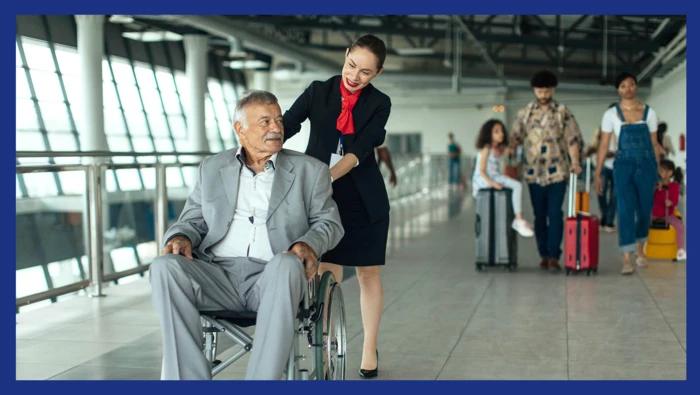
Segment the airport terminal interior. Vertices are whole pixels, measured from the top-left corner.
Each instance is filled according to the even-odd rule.
[[[541,270],[536,239],[506,230],[510,268],[498,265],[478,268],[479,240],[485,237],[504,239],[480,229],[502,215],[484,216],[472,180],[477,172],[477,136],[487,120],[499,120],[509,134],[527,106],[537,100],[530,80],[543,69],[558,78],[552,99],[570,111],[581,132],[581,172],[572,187],[588,194],[574,222],[603,217],[594,181],[596,133],[610,104],[622,102],[616,86],[619,73],[628,72],[636,81],[638,102],[648,105],[664,128],[656,147],[684,174],[674,212],[685,224],[686,142],[686,17],[661,15],[160,15],[17,15],[16,50],[16,380],[158,380],[162,378],[163,334],[152,296],[149,267],[163,249],[165,232],[176,223],[196,183],[201,159],[228,150],[232,158],[241,143],[233,129],[236,103],[251,89],[273,92],[284,114],[313,81],[324,81],[342,73],[348,49],[357,38],[371,33],[386,44],[384,69],[371,84],[392,99],[384,143],[375,147],[390,206],[385,265],[380,269],[384,300],[378,335],[378,380],[686,380],[686,261],[679,253],[686,229],[651,224],[645,249],[649,263],[624,276],[618,212],[608,226],[593,221],[598,269],[569,272],[566,262],[572,251],[567,234],[562,236],[561,270]],[[360,380],[364,336],[359,277],[353,267],[345,267],[341,283],[340,332],[314,328],[322,344],[298,332],[300,356],[293,368],[322,380],[316,371],[321,353],[329,379]],[[240,358],[216,372],[215,380],[244,380],[250,357],[247,347],[227,338],[228,327],[216,337],[216,361]],[[513,158],[502,156],[496,166],[522,186],[522,216],[530,225],[536,221],[525,152],[518,150]],[[283,143],[286,149],[305,152],[312,136],[306,120],[298,134]],[[568,186],[561,210],[568,219],[568,204],[585,199]],[[207,351],[212,332],[203,332],[203,353]],[[255,339],[255,324],[240,329]],[[587,246],[574,242],[577,256]],[[449,152],[458,145],[458,162]],[[388,152],[392,167],[381,158]]]

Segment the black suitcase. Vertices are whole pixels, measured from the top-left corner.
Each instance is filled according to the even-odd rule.
[[[478,191],[476,198],[476,219],[475,223],[476,243],[476,268],[480,271],[486,266],[504,266],[506,270],[514,270],[517,266],[517,233],[512,227],[512,223],[515,218],[512,203],[512,190],[507,188],[500,190],[491,188]]]

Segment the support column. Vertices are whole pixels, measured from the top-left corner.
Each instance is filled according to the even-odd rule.
[[[104,15],[75,15],[77,27],[77,48],[80,61],[81,116],[77,123],[81,141],[82,151],[109,151],[104,129],[103,88],[102,67],[104,52]]]
[[[253,72],[253,86],[255,90],[271,91],[271,76],[269,71],[259,71],[257,70]]]
[[[189,94],[187,112],[188,137],[189,145],[191,151],[209,151],[207,136],[206,135],[205,120],[205,99],[207,76],[208,37],[204,35],[184,35],[184,45],[186,57],[186,74],[189,84]]]

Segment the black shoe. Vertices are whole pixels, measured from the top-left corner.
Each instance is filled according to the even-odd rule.
[[[374,378],[378,376],[378,349],[377,351],[377,366],[375,369],[371,370],[360,369],[359,372],[360,377],[367,379],[372,378]]]

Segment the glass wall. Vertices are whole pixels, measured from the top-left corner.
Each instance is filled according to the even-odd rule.
[[[188,86],[185,72],[174,68],[170,60],[168,65],[159,65],[111,55],[107,45],[103,62],[103,89],[105,133],[110,151],[161,152],[188,151],[187,136],[187,118],[185,112]],[[18,35],[16,41],[16,151],[80,151],[80,62],[76,48]],[[220,60],[211,55],[209,62],[210,71],[207,83],[208,90],[205,100],[207,137],[211,151],[216,152],[238,146],[232,128],[231,112],[239,96],[245,89],[245,79],[241,73],[233,70],[222,70],[216,66]],[[77,197],[84,195],[84,176],[78,172],[48,172],[16,175],[16,196],[18,200],[42,199],[57,196]],[[18,290],[18,295],[46,290],[53,286],[51,279],[68,270],[73,275],[84,277],[85,255],[73,259],[50,262],[39,267],[24,268],[17,271],[17,285],[31,285],[31,289]],[[153,169],[120,169],[107,172],[105,184],[108,192],[138,193],[148,198],[156,185]],[[150,242],[122,249],[116,248],[111,251],[113,260],[125,268],[133,267],[143,261],[150,262],[153,247]],[[168,188],[191,187],[189,179],[177,168],[169,168]],[[80,158],[66,158],[46,159],[22,158],[17,160],[17,164],[62,163],[79,163]],[[166,43],[137,43],[146,46],[146,51],[167,52]],[[112,161],[118,163],[132,163],[135,159],[127,157],[113,157]],[[28,213],[32,224],[40,213]],[[155,158],[138,158],[144,162],[152,162]],[[184,49],[180,44],[181,54],[184,58]],[[176,161],[178,157],[172,156],[169,160]]]

